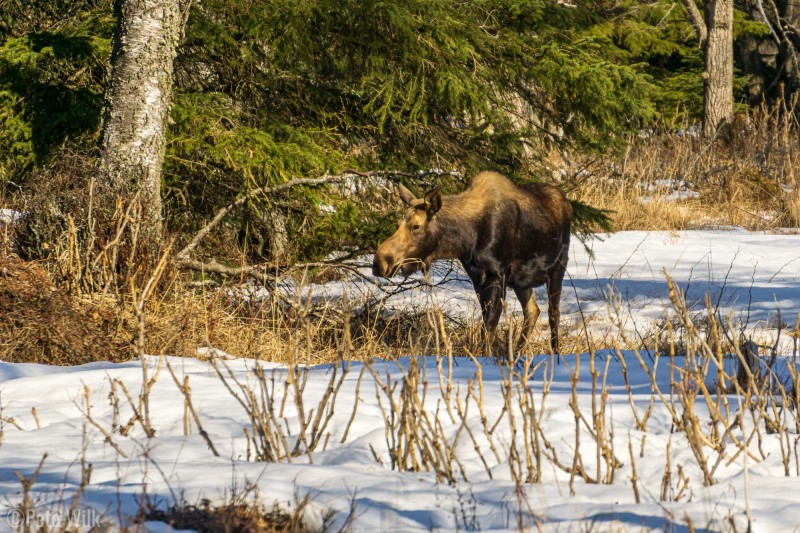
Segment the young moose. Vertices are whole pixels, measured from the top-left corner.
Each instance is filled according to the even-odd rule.
[[[549,321],[553,353],[558,353],[558,335],[560,294],[568,260],[572,207],[560,190],[553,186],[539,183],[517,186],[499,173],[486,171],[476,175],[467,190],[460,194],[443,197],[438,188],[428,191],[422,199],[416,199],[408,189],[398,183],[398,195],[409,207],[399,224],[398,230],[380,246],[374,257],[373,272],[375,276],[390,277],[400,271],[405,277],[420,269],[427,270],[435,259],[459,259],[471,280],[480,302],[488,342],[490,347],[502,312],[507,286],[513,289],[522,305],[524,320],[519,346],[523,346],[530,336],[540,312],[532,291],[534,287],[547,284]]]

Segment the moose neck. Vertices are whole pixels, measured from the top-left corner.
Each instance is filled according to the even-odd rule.
[[[434,235],[437,244],[433,255],[435,259],[464,259],[470,256],[475,244],[476,234],[472,220],[469,216],[472,210],[464,208],[461,194],[442,198],[442,207],[432,220]]]

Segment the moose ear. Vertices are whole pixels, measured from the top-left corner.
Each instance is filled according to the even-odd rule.
[[[410,206],[414,200],[416,200],[415,196],[401,183],[398,182],[395,184],[397,193],[400,198],[405,204]]]
[[[424,199],[426,212],[429,218],[431,217],[439,211],[442,205],[441,190],[437,187],[425,193]]]

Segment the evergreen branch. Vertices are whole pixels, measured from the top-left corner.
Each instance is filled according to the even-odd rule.
[[[593,233],[597,231],[605,233],[609,233],[614,232],[613,223],[610,217],[615,211],[596,208],[578,200],[570,200],[574,215],[573,224],[573,233],[579,234],[584,233]]]

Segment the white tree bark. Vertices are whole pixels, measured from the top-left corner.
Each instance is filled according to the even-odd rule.
[[[161,178],[166,142],[166,131],[172,97],[173,75],[173,62],[190,0],[115,0],[114,9],[118,22],[112,45],[109,82],[106,90],[100,163],[100,189],[109,200],[119,196],[128,201],[138,197],[142,207],[142,234],[149,244],[157,244],[162,230]]]

